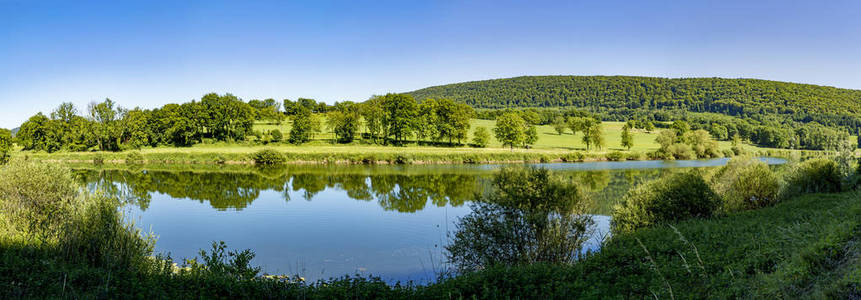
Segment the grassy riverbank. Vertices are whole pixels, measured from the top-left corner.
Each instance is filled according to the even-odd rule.
[[[604,129],[607,147],[602,150],[586,151],[580,135],[558,134],[549,126],[538,126],[539,139],[533,149],[508,149],[492,138],[488,148],[458,147],[434,147],[415,143],[400,147],[356,143],[348,144],[331,144],[331,133],[321,133],[310,143],[297,146],[283,143],[272,143],[265,145],[250,143],[233,143],[200,144],[190,147],[162,147],[116,152],[59,152],[51,153],[24,151],[13,151],[14,156],[47,161],[60,161],[86,163],[139,163],[162,164],[254,164],[252,154],[265,149],[271,149],[283,154],[287,163],[385,164],[390,163],[415,164],[436,163],[557,162],[616,160],[642,160],[649,159],[648,153],[660,148],[654,140],[657,133],[638,132],[634,134],[634,146],[630,151],[621,149],[619,145],[622,122],[605,122]],[[824,151],[809,151],[761,148],[749,145],[743,145],[746,152],[761,156],[804,157],[822,155]],[[473,120],[473,130],[478,126],[493,127],[493,121]],[[719,142],[721,150],[729,150],[731,146],[729,142]],[[278,125],[257,124],[260,128],[270,130]]]

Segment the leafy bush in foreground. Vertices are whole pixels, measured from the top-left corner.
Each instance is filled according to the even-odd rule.
[[[485,269],[497,265],[520,265],[540,262],[553,263],[572,263],[576,260],[582,245],[590,235],[592,219],[580,212],[587,196],[580,188],[550,174],[547,169],[530,168],[524,169],[513,169],[505,168],[493,179],[493,191],[472,205],[473,212],[459,220],[452,242],[444,248],[448,251],[448,259],[461,273]]]
[[[55,237],[63,222],[73,210],[77,200],[77,188],[68,169],[54,164],[42,164],[18,160],[0,168],[0,207],[3,213],[11,222],[12,230],[21,231],[38,236],[43,235]]]
[[[785,195],[795,195],[805,193],[822,193],[837,192],[841,191],[843,178],[839,165],[835,161],[827,159],[822,158],[818,159],[814,159],[803,162],[787,173]]]
[[[736,158],[729,161],[727,165],[719,169],[712,179],[712,185],[715,191],[723,199],[723,211],[728,212],[759,208],[771,205],[779,201],[780,181],[778,177],[765,163],[753,158]]]
[[[629,232],[636,229],[657,224],[682,220],[697,217],[708,217],[712,215],[719,205],[719,199],[708,184],[696,170],[673,174],[669,176],[654,180],[638,186],[627,193],[620,204],[615,205],[612,217],[612,228],[614,232]]]

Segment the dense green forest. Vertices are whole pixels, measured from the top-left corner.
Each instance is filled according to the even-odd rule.
[[[574,108],[600,114],[604,120],[619,121],[634,119],[657,121],[687,120],[694,126],[707,129],[717,138],[727,140],[736,134],[759,145],[781,148],[826,149],[831,145],[806,139],[808,135],[835,136],[850,133],[857,134],[861,128],[861,91],[821,86],[752,79],[686,78],[677,79],[621,76],[527,76],[513,78],[468,82],[431,87],[410,92],[418,100],[429,98],[448,98],[481,109],[479,116],[483,118],[494,118],[502,108],[530,108],[546,116],[541,124],[549,124],[558,108]]]

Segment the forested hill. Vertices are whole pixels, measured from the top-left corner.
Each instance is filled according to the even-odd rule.
[[[430,87],[408,93],[419,100],[430,98],[448,98],[466,103],[476,108],[551,107],[571,106],[591,108],[596,111],[626,109],[679,109],[696,112],[713,112],[736,116],[778,114],[788,114],[800,121],[812,114],[819,123],[853,123],[861,117],[861,91],[822,86],[752,79],[688,78],[673,79],[648,77],[616,76],[526,76],[512,78],[467,82]]]

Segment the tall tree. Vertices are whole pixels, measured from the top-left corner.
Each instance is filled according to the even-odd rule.
[[[537,142],[538,138],[537,127],[534,125],[527,125],[527,126],[524,130],[524,139],[523,141],[524,147],[528,147],[533,145]]]
[[[621,138],[621,146],[629,150],[633,147],[633,138],[628,125],[627,124],[622,127]]]
[[[52,121],[40,112],[30,118],[22,124],[16,136],[18,143],[26,150],[40,150],[48,152],[53,152],[60,149],[60,143],[56,140],[57,132],[57,128],[52,123]]]
[[[558,116],[554,118],[552,125],[556,132],[560,135],[562,135],[565,131],[567,129],[568,125],[565,120],[565,118],[561,116]]]
[[[288,141],[293,144],[300,144],[305,143],[311,140],[312,135],[313,131],[312,116],[311,111],[303,106],[298,111],[296,115],[294,115],[291,130],[289,136]]]
[[[382,103],[383,113],[382,124],[385,131],[385,136],[392,139],[396,143],[402,143],[412,135],[416,123],[417,107],[417,103],[411,96],[404,94],[392,94],[391,93],[382,97]]]
[[[477,147],[483,148],[487,146],[490,138],[488,131],[486,127],[477,127],[474,132],[473,135],[473,144]]]
[[[360,122],[360,114],[359,116],[357,105],[350,102],[338,103],[328,113],[327,122],[328,128],[334,132],[337,142],[342,143],[349,143],[353,141],[359,130]]]
[[[497,117],[496,124],[494,131],[497,140],[501,142],[504,146],[508,146],[513,150],[513,146],[522,144],[525,138],[524,128],[526,127],[526,123],[518,113],[514,112],[508,112]]]
[[[121,133],[121,129],[118,122],[122,117],[123,110],[116,106],[116,103],[109,99],[102,102],[91,102],[88,108],[89,117],[94,123],[95,134],[100,151],[115,151],[119,150],[120,139]]]
[[[382,121],[384,113],[382,107],[382,97],[376,96],[363,103],[360,108],[361,115],[364,120],[366,131],[367,134],[374,143],[378,143],[379,139],[383,137],[383,128]]]

